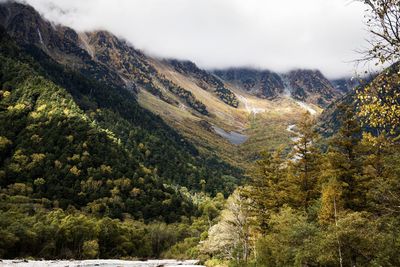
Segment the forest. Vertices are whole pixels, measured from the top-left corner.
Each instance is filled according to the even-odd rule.
[[[238,188],[228,199],[226,209],[222,212],[220,221],[209,230],[209,237],[202,247],[204,253],[208,254],[218,263],[218,259],[230,261],[232,265],[241,266],[398,266],[400,262],[398,252],[400,248],[399,214],[400,186],[400,148],[394,137],[383,133],[377,136],[362,131],[359,122],[353,118],[351,110],[347,109],[343,114],[343,123],[338,133],[326,141],[321,141],[316,130],[312,127],[314,123],[307,113],[298,128],[298,139],[294,144],[294,150],[285,157],[282,150],[264,154],[255,167],[248,185]]]
[[[353,92],[326,108],[335,110],[318,118],[306,112],[296,124],[290,144],[285,144],[275,151],[266,146],[246,172],[221,160],[217,155],[203,153],[157,116],[139,105],[134,93],[112,82],[108,83],[89,73],[80,73],[56,62],[38,47],[18,44],[0,27],[0,259],[28,258],[39,259],[90,259],[94,258],[143,259],[157,258],[198,259],[207,266],[400,266],[400,66],[399,61],[400,41],[400,6],[398,1],[388,0],[365,1],[367,9],[367,25],[375,38],[370,41],[372,47],[364,52],[365,60],[378,60],[378,65],[390,66],[366,79],[360,77],[359,85]],[[157,81],[203,116],[209,116],[208,108],[189,91],[166,79]],[[179,69],[187,69],[217,87],[214,91],[222,101],[236,108],[239,104],[235,95],[193,64],[187,63]],[[143,82],[153,94],[163,97],[150,82]],[[329,132],[320,125],[330,126]],[[332,120],[325,125],[322,119]]]
[[[0,258],[30,257],[51,258],[84,258],[103,257],[112,258],[131,257],[144,258],[159,257],[178,242],[183,241],[191,245],[198,242],[212,220],[207,214],[215,214],[217,209],[209,203],[215,196],[220,203],[231,192],[242,177],[241,170],[236,169],[217,158],[200,154],[194,147],[156,116],[140,107],[131,92],[114,86],[105,86],[59,65],[34,47],[19,47],[2,28],[0,36],[0,163],[0,226],[1,231]]]

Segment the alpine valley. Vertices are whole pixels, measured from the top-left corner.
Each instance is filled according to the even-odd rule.
[[[357,109],[356,88],[366,86],[348,77],[331,81],[318,70],[296,69],[285,73],[253,68],[202,69],[193,62],[150,56],[127,41],[106,31],[79,32],[47,20],[29,5],[13,2],[0,3],[0,258],[62,258],[87,259],[94,258],[143,259],[157,258],[198,259],[212,266],[213,256],[223,262],[221,254],[214,250],[212,235],[237,195],[237,188],[246,188],[245,193],[254,186],[260,164],[268,165],[278,158],[264,158],[275,151],[289,160],[278,168],[282,173],[292,172],[302,160],[297,142],[308,137],[303,143],[318,146],[324,154],[327,150],[327,139],[342,133],[341,125],[350,122],[342,114]],[[306,201],[292,207],[314,207],[312,218],[322,218],[317,211],[323,200],[314,205],[309,199],[320,195],[314,192]],[[352,202],[340,202],[341,207],[362,210],[362,200],[351,198]],[[322,132],[323,140],[313,137],[313,125],[305,123],[305,117],[317,123],[316,132]],[[242,254],[251,251],[239,242],[232,253]],[[363,124],[366,132],[375,133],[376,124]],[[287,220],[287,225],[306,223],[300,215],[293,221]],[[256,266],[293,266],[288,261],[274,264]],[[250,254],[238,258],[239,265],[248,260]],[[291,211],[285,204],[273,206],[284,207],[287,217]],[[363,164],[344,168],[352,172]],[[342,187],[347,189],[355,185],[349,182]],[[260,224],[259,233],[266,229]],[[283,201],[287,196],[277,194]],[[302,262],[304,266],[318,266]],[[311,231],[307,224],[304,231]]]

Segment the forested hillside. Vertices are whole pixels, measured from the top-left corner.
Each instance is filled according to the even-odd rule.
[[[195,148],[156,116],[139,107],[132,93],[122,88],[107,86],[86,78],[55,63],[35,47],[19,48],[2,29],[0,39],[0,85],[1,89],[0,162],[1,209],[0,222],[3,239],[0,243],[1,257],[13,257],[32,255],[47,257],[93,257],[79,253],[86,240],[88,246],[95,246],[96,256],[102,249],[108,258],[124,255],[143,257],[158,255],[175,242],[193,234],[188,232],[168,240],[169,244],[159,248],[150,248],[142,252],[132,248],[112,252],[107,250],[111,244],[102,244],[95,233],[74,233],[71,245],[61,249],[50,233],[38,232],[31,227],[38,223],[45,225],[51,214],[46,212],[54,209],[60,221],[63,216],[73,225],[102,223],[95,218],[108,219],[115,229],[126,227],[152,233],[144,223],[111,221],[113,219],[157,220],[161,224],[182,221],[186,224],[190,224],[192,216],[199,216],[203,213],[192,200],[186,189],[179,189],[184,186],[193,192],[207,192],[214,195],[218,192],[229,194],[239,180],[230,174],[241,176],[239,172],[216,158],[201,156]],[[26,232],[17,232],[15,227],[30,231],[37,243],[26,244],[32,237]],[[36,253],[20,247],[33,245],[39,249]],[[62,222],[56,222],[54,227],[61,227]],[[27,215],[26,220],[16,219]],[[201,232],[196,231],[195,236],[199,237]],[[42,234],[49,235],[47,240]],[[7,223],[12,218],[13,224]],[[96,230],[89,227],[90,232]],[[66,215],[63,210],[68,210]]]

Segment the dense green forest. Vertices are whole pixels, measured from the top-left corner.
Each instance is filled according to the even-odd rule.
[[[158,257],[174,244],[190,237],[192,243],[198,240],[209,224],[208,211],[203,211],[201,204],[209,199],[205,193],[217,196],[220,202],[224,200],[222,193],[226,195],[233,191],[241,176],[241,171],[210,155],[202,155],[188,142],[168,126],[158,117],[139,107],[133,94],[127,90],[110,85],[105,86],[58,65],[35,47],[18,47],[2,29],[0,35],[0,199],[0,226],[1,231],[0,256],[7,258],[32,256],[48,258],[69,257],[77,258],[106,257]],[[164,242],[157,232],[166,235]],[[192,195],[201,193],[198,201]]]
[[[167,224],[161,220],[157,220],[145,223],[141,220],[135,220],[126,215],[124,219],[113,219],[107,216],[99,216],[85,210],[80,211],[71,206],[64,210],[56,207],[50,208],[52,204],[49,199],[35,199],[34,188],[18,183],[1,191],[0,220],[0,258],[27,258],[32,257],[50,259],[66,258],[71,259],[110,258],[128,259],[137,258],[142,259],[163,257],[168,258],[197,258],[200,254],[197,244],[207,237],[207,232],[210,223],[214,223],[218,214],[224,205],[224,196],[220,193],[214,198],[210,198],[201,193],[194,198],[201,215],[192,218],[184,217],[178,222]]]

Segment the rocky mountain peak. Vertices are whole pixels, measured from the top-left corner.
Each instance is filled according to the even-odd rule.
[[[298,100],[315,104],[321,107],[325,107],[341,94],[323,74],[318,70],[308,70],[300,69],[291,71],[287,73],[281,74],[268,70],[263,70],[248,68],[232,68],[230,69],[214,71],[214,74],[226,81],[260,98],[274,99],[282,96],[289,95],[295,99]]]
[[[341,94],[337,91],[329,80],[318,70],[309,70],[299,69],[291,71],[286,75],[290,83],[291,91],[292,96],[296,99],[316,104],[324,108]]]
[[[278,96],[283,93],[284,89],[284,85],[279,75],[279,74],[272,72],[268,70],[260,70],[249,68],[232,68],[225,70],[217,70],[213,72],[221,78],[237,86],[242,88],[251,93],[259,97],[264,98],[272,99]]]

